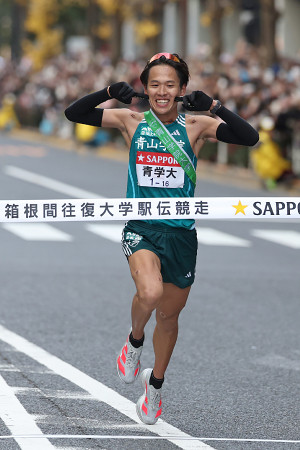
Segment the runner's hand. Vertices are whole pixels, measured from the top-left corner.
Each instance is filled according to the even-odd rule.
[[[116,99],[123,103],[128,104],[130,104],[135,93],[133,89],[128,83],[124,82],[120,82],[110,85],[108,90],[111,97]]]
[[[211,107],[213,100],[214,99],[210,97],[203,92],[201,91],[193,91],[192,93],[183,97],[183,105],[185,109],[192,111],[208,111]]]

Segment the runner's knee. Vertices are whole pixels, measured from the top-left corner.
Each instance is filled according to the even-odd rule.
[[[137,293],[138,295],[139,300],[143,305],[152,310],[156,309],[161,299],[161,297],[163,293],[163,289],[162,284],[158,283],[156,284],[150,285],[141,289],[139,289]]]

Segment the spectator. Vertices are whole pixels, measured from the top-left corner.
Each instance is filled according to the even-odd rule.
[[[103,86],[122,80],[127,82],[137,91],[142,91],[142,87],[137,75],[144,65],[144,61],[130,61],[120,60],[114,68],[106,52],[93,53],[86,51],[82,53],[62,54],[49,61],[40,72],[33,72],[31,62],[24,57],[17,66],[4,58],[0,58],[0,109],[7,94],[15,94],[15,109],[20,125],[38,127],[42,133],[49,133],[71,138],[75,132],[74,127],[64,121],[63,110],[76,99],[90,92],[98,90]],[[256,49],[243,42],[239,42],[234,54],[223,53],[220,58],[220,67],[217,75],[210,59],[208,46],[200,46],[198,55],[188,60],[192,80],[189,90],[200,89],[215,98],[219,98],[225,106],[239,114],[257,128],[265,116],[271,117],[275,123],[274,138],[277,132],[278,143],[282,148],[284,158],[291,159],[288,149],[291,145],[294,128],[299,128],[300,94],[300,61],[282,57],[277,66],[265,68],[261,66]],[[144,110],[146,105],[138,99],[134,99],[131,107],[135,110]],[[116,103],[112,98],[104,107],[117,107]]]

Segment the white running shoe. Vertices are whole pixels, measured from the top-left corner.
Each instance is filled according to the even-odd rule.
[[[162,406],[161,393],[162,389],[155,389],[154,386],[150,385],[149,381],[152,371],[153,370],[149,368],[144,370],[141,374],[140,378],[143,386],[145,390],[143,395],[139,399],[136,405],[136,411],[138,416],[143,423],[151,425],[156,423],[158,419],[162,412]]]
[[[129,335],[117,359],[117,369],[119,377],[124,382],[128,384],[133,383],[138,376],[140,371],[140,356],[142,352],[143,346],[137,348],[133,347],[129,340]]]

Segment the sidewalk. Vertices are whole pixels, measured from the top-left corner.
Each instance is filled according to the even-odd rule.
[[[65,139],[54,136],[46,136],[33,129],[15,129],[7,134],[13,138],[50,145],[58,149],[83,153],[91,152],[98,156],[125,162],[128,162],[128,150],[126,146],[114,145],[114,144],[93,148],[76,142],[72,139]],[[251,169],[208,162],[209,161],[199,160],[197,170],[197,176],[202,179],[218,183],[227,184],[238,187],[243,187],[249,189],[262,189],[262,185],[260,181]],[[300,178],[293,183],[291,188],[280,185],[271,191],[266,190],[266,195],[270,192],[280,195],[296,196],[300,196]]]
[[[233,166],[207,162],[199,159],[197,171],[199,178],[218,183],[227,184],[238,187],[243,187],[249,189],[264,189],[261,182],[257,177],[254,172],[250,169]],[[266,189],[266,197],[270,192],[280,196],[280,195],[287,196],[300,196],[300,179],[294,181],[293,186],[289,188],[280,184],[275,188],[270,191]]]

